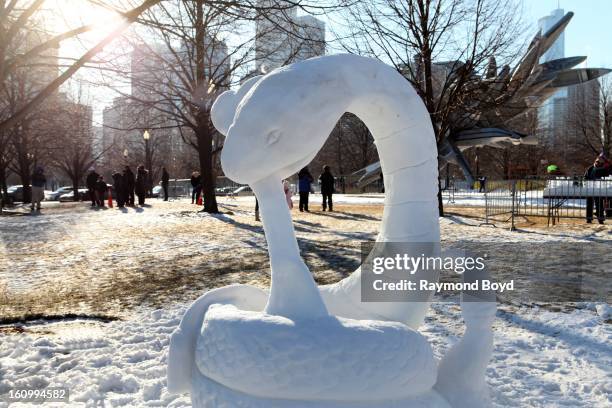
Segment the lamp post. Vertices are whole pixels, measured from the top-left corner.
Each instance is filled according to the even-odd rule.
[[[150,196],[152,193],[152,182],[151,184],[152,176],[151,151],[149,142],[150,138],[150,133],[146,129],[143,134],[143,138],[145,142],[145,166],[148,172],[147,183],[146,189]]]

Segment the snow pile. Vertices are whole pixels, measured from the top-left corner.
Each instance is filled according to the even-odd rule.
[[[286,317],[267,315],[260,312],[242,311],[230,305],[217,305],[208,310],[196,350],[196,364],[203,375],[229,388],[260,397],[307,400],[312,399],[323,400],[380,401],[403,398],[430,390],[436,382],[436,366],[431,349],[425,338],[402,324],[391,322],[351,320],[331,316],[317,319],[291,320]]]
[[[168,395],[166,387],[166,359],[170,334],[177,326],[187,304],[148,313],[136,313],[131,320],[112,322],[96,329],[79,328],[73,335],[36,334],[0,335],[0,396],[11,387],[24,386],[65,386],[70,388],[71,406],[83,406],[104,400],[110,406],[141,407],[145,406],[176,407],[191,406],[190,397]],[[594,304],[570,313],[554,312],[527,308],[516,310],[505,309],[499,312],[495,325],[495,346],[492,360],[487,370],[487,377],[495,407],[523,406],[609,407],[612,403],[612,389],[609,377],[609,368],[612,364],[612,331],[609,324],[603,322],[597,311],[610,307],[605,304]],[[450,346],[461,336],[464,329],[458,305],[435,302],[421,330],[431,344],[437,357],[444,355]],[[8,407],[6,403],[0,402],[0,408]],[[13,403],[11,407],[27,406]]]
[[[493,389],[497,390],[497,401],[500,405],[513,406],[562,406],[609,407],[612,403],[612,384],[609,377],[609,371],[612,366],[612,331],[609,324],[603,324],[598,316],[592,310],[580,309],[570,313],[561,313],[535,309],[522,309],[519,314],[502,312],[499,316],[493,363],[488,370],[488,380]]]
[[[132,321],[118,321],[102,326],[94,326],[87,330],[91,323],[75,321],[67,325],[78,327],[72,330],[65,330],[66,323],[46,325],[52,331],[58,330],[61,336],[44,334],[6,335],[0,337],[0,395],[15,387],[65,387],[69,389],[71,406],[82,406],[103,402],[112,406],[150,406],[169,407],[190,406],[190,398],[167,394],[165,385],[166,367],[166,357],[170,333],[178,324],[182,309],[176,308],[167,311],[156,310],[150,313],[137,314]],[[0,402],[0,407],[7,407],[6,403]],[[29,406],[15,403],[10,406]]]

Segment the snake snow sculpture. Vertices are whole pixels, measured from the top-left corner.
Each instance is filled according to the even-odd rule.
[[[193,404],[198,407],[258,407],[265,408],[328,407],[487,407],[487,394],[483,375],[491,352],[494,303],[461,302],[467,333],[438,363],[426,339],[415,330],[422,322],[429,303],[406,296],[406,302],[361,303],[360,269],[339,283],[318,288],[300,255],[280,180],[298,171],[314,158],[343,112],[352,112],[364,121],[374,136],[383,170],[386,192],[384,213],[378,241],[426,243],[428,255],[438,251],[439,229],[437,214],[437,151],[429,114],[409,83],[391,68],[375,60],[351,55],[335,55],[303,61],[248,80],[239,90],[225,92],[216,101],[212,111],[214,126],[227,136],[222,155],[222,166],[228,178],[251,185],[259,200],[272,271],[270,292],[246,285],[234,285],[210,291],[194,302],[185,314],[178,329],[172,335],[168,363],[168,389],[172,393],[191,392]]]

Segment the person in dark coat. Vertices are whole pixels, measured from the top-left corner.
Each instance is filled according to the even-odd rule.
[[[41,207],[41,202],[44,198],[44,189],[46,182],[46,178],[42,167],[36,167],[36,168],[31,176],[31,211],[40,211]]]
[[[108,188],[103,176],[99,176],[98,180],[96,184],[96,204],[100,207],[105,207],[104,200],[105,194]]]
[[[87,176],[86,180],[86,184],[88,191],[89,196],[91,200],[91,205],[92,207],[96,205],[97,201],[96,194],[96,184],[98,180],[100,175],[93,169],[92,169]]]
[[[596,159],[593,165],[586,169],[584,177],[585,180],[598,180],[610,175],[610,163],[602,152]],[[586,202],[586,223],[592,223],[593,217],[593,208],[595,205],[595,215],[597,216],[599,224],[603,224],[605,218],[603,202],[604,201],[602,197],[587,197]]]
[[[145,169],[143,165],[138,165],[137,172],[135,182],[135,191],[138,198],[138,204],[142,207],[145,203],[145,199],[147,186],[148,174],[147,170]]]
[[[134,206],[134,201],[135,177],[129,166],[126,165],[123,174],[123,179],[125,187],[126,195],[126,206]]]
[[[162,167],[162,176],[161,178],[162,186],[164,194],[164,201],[168,201],[168,195],[169,175],[165,167]]]
[[[323,165],[323,171],[319,178],[319,182],[321,187],[322,199],[322,210],[325,211],[328,206],[330,212],[333,211],[333,207],[332,196],[334,192],[334,186],[335,180],[328,165]]]
[[[479,192],[486,192],[486,183],[487,177],[485,176],[481,176],[483,177],[479,177]]]
[[[201,187],[202,179],[200,173],[196,171],[194,171],[191,176],[192,194],[192,204],[197,203],[201,191],[202,185]]]
[[[299,205],[299,209],[302,213],[304,211],[309,212],[308,206],[309,198],[309,194],[311,189],[311,185],[313,181],[313,177],[309,171],[308,167],[304,167],[298,174]]]
[[[112,176],[113,180],[113,184],[117,205],[119,208],[123,208],[125,204],[126,192],[122,174],[118,172],[114,172]]]

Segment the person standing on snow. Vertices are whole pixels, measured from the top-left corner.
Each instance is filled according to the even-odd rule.
[[[199,172],[195,171],[194,171],[191,176],[192,194],[192,204],[197,203],[201,190],[201,176]]]
[[[108,187],[103,177],[104,176],[99,176],[99,178],[96,184],[96,202],[99,207],[105,207],[104,199],[107,191]]]
[[[134,201],[135,177],[129,166],[126,165],[123,174],[123,178],[126,194],[126,200],[127,206],[134,206]]]
[[[138,204],[142,207],[145,203],[146,189],[147,187],[148,173],[144,166],[145,165],[138,165],[137,172],[135,182],[135,190],[138,197]]]
[[[322,199],[322,210],[325,211],[328,206],[330,212],[333,211],[333,207],[332,196],[334,192],[334,186],[335,180],[328,165],[323,165],[323,172],[319,178],[319,182],[321,187]]]
[[[162,172],[161,183],[164,194],[164,201],[168,201],[168,195],[169,175],[165,167],[162,167]]]
[[[304,211],[309,212],[308,206],[310,190],[311,190],[311,185],[313,181],[313,177],[309,171],[308,167],[304,167],[298,174],[298,179],[299,201],[299,208],[300,212]]]
[[[36,167],[31,177],[31,211],[40,211],[41,207],[41,202],[44,197],[44,189],[46,182],[46,178],[42,167]]]
[[[125,204],[125,188],[122,174],[118,172],[115,172],[112,174],[114,191],[116,196],[115,199],[119,208],[123,208]]]
[[[593,165],[590,166],[586,171],[584,175],[584,180],[598,180],[610,175],[610,163],[602,152],[596,159]],[[595,215],[597,216],[599,224],[603,224],[605,219],[603,200],[603,197],[587,197],[586,202],[586,223],[592,223],[593,217],[593,208],[595,205]]]
[[[97,201],[96,196],[96,184],[98,180],[99,176],[99,174],[93,169],[91,169],[86,179],[86,184],[88,191],[89,196],[91,200],[91,206],[93,207],[95,206]]]

